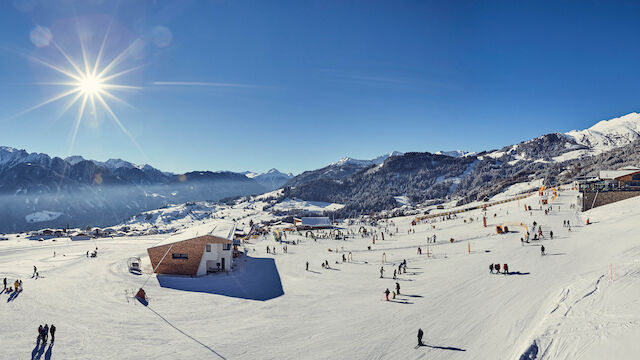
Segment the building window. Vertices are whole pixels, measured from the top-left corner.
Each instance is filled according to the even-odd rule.
[[[188,259],[188,254],[178,253],[172,253],[172,258],[175,259]]]
[[[227,251],[231,249],[231,244],[223,244],[223,250],[226,250]]]
[[[211,252],[211,244],[206,244],[206,252]]]

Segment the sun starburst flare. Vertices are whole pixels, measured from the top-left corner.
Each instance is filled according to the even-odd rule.
[[[51,45],[62,55],[66,62],[63,67],[34,56],[24,55],[29,59],[56,72],[64,77],[63,81],[39,83],[37,84],[64,87],[64,89],[48,99],[10,117],[13,118],[20,116],[49,104],[67,99],[68,100],[59,116],[60,117],[77,104],[78,109],[70,135],[69,152],[70,154],[76,139],[80,125],[89,112],[97,121],[98,110],[103,111],[132,142],[144,156],[144,153],[132,135],[126,128],[113,110],[110,102],[114,101],[131,107],[132,106],[114,93],[121,91],[133,91],[142,89],[142,87],[119,83],[120,78],[143,67],[139,66],[118,70],[120,64],[125,59],[136,44],[135,41],[117,55],[109,62],[102,66],[105,46],[109,32],[108,28],[99,50],[93,60],[80,39],[81,59],[75,59],[71,56],[55,41],[51,41]]]

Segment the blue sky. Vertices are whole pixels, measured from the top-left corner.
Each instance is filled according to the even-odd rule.
[[[637,111],[640,88],[640,21],[640,3],[632,1],[490,1],[178,1],[99,1],[8,0],[0,3],[0,144],[58,156],[73,154],[100,160],[117,157],[175,172],[202,170],[265,171],[272,167],[295,172],[321,167],[342,157],[370,158],[393,151],[482,150],[496,148],[550,132],[586,128],[599,121]],[[61,87],[41,84],[61,80],[57,72],[32,59],[36,58],[70,68],[53,44],[57,44],[80,63],[79,33],[91,55],[96,55],[107,26],[111,25],[103,61],[108,61],[131,45],[117,71],[141,67],[118,78],[117,83],[140,87],[134,90],[112,92],[130,105],[108,100],[110,107],[138,145],[102,110],[84,113],[74,143],[70,144],[79,103],[62,114],[67,98],[23,114],[19,113],[61,92]]]

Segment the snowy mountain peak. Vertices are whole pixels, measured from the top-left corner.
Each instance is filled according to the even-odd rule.
[[[387,159],[394,156],[398,156],[403,155],[403,152],[394,151],[388,154],[382,155],[370,160],[362,160],[356,159],[349,157],[345,157],[329,165],[334,166],[339,166],[347,164],[351,165],[355,165],[365,167],[363,166],[377,165],[383,163]]]
[[[455,158],[471,156],[475,154],[475,152],[470,152],[462,150],[454,150],[450,151],[438,151],[434,154],[439,155],[444,155],[452,157],[457,157]]]
[[[86,160],[81,156],[74,155],[76,156],[70,156],[63,159],[71,165],[74,165],[80,162]]]
[[[591,148],[596,153],[601,153],[617,147],[623,146],[640,139],[640,114],[633,112],[632,113],[616,118],[601,121],[589,128],[584,130],[574,130],[564,134],[568,139],[573,140],[577,143]]]

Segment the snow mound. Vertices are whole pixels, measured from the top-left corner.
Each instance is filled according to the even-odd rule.
[[[52,211],[40,211],[38,212],[32,213],[25,216],[25,220],[29,223],[35,223],[40,222],[51,221],[56,219],[60,217],[64,213]]]

